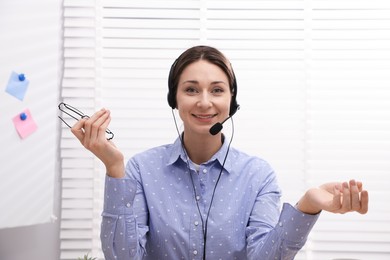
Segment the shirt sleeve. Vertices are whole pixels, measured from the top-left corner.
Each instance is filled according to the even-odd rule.
[[[142,259],[145,253],[146,235],[148,228],[146,225],[142,225],[146,214],[139,214],[133,205],[140,199],[136,198],[141,192],[137,186],[137,181],[126,176],[125,178],[113,178],[106,176],[105,184],[104,207],[102,215],[101,234],[102,249],[106,260],[131,259]]]
[[[262,259],[292,260],[300,249],[303,247],[312,228],[318,219],[319,214],[315,215],[305,214],[289,204],[284,203],[281,210],[280,203],[281,193],[276,176],[271,166],[267,162],[262,162],[257,166],[253,166],[261,173],[256,180],[258,183],[258,188],[255,201],[249,218],[249,222],[246,228],[247,250],[247,260]]]
[[[310,232],[317,220],[320,214],[312,215],[303,213],[289,204],[285,203],[280,214],[277,224],[266,233],[260,232],[253,232],[248,240],[248,259],[267,259],[290,260],[294,259],[294,258],[297,253],[304,245]]]

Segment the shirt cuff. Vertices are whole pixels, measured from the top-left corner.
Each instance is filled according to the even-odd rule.
[[[311,230],[318,219],[320,215],[320,213],[313,215],[304,213],[300,211],[288,203],[284,203],[282,211],[279,220],[278,224],[281,235],[285,241],[293,242],[300,246],[304,244]]]
[[[128,178],[112,178],[106,175],[105,181],[104,204],[104,212],[110,214],[117,215],[132,214],[132,208],[137,186],[136,181]]]

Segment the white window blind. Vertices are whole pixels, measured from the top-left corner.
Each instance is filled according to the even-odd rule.
[[[388,186],[390,182],[390,163],[388,159],[390,154],[390,101],[390,73],[389,45],[390,41],[390,2],[378,0],[370,1],[347,1],[311,1],[309,13],[310,21],[308,48],[307,122],[305,132],[306,156],[305,160],[307,181],[309,187],[330,179],[343,179],[356,178],[364,181],[371,194],[369,215],[350,214],[343,216],[324,214],[312,234],[310,255],[312,259],[350,258],[363,259],[390,259],[390,206],[387,201],[390,197]]]
[[[387,188],[390,184],[390,86],[390,3],[385,0],[360,0],[220,1],[216,0],[146,1],[104,0],[76,1],[64,0],[64,72],[62,98],[89,115],[103,106],[111,109],[113,118],[110,128],[115,134],[114,141],[127,158],[150,147],[173,141],[177,136],[170,108],[166,101],[168,72],[173,61],[182,51],[193,45],[206,44],[219,48],[230,58],[238,81],[238,101],[241,107],[234,119],[235,134],[233,144],[246,152],[263,157],[274,166],[284,193],[283,200],[294,204],[307,188],[329,181],[347,180],[353,178],[363,181],[370,192],[370,209],[367,215],[350,214],[342,215],[322,214],[307,243],[295,259],[312,260],[347,258],[382,260],[390,258],[390,192]],[[101,258],[99,233],[104,168],[90,153],[85,151],[67,129],[63,127],[61,145],[63,188],[61,231],[61,259],[74,259],[88,252]],[[231,135],[229,123],[224,126],[225,134]]]
[[[60,259],[77,259],[87,253],[96,252],[97,232],[99,223],[98,219],[100,214],[96,214],[97,207],[94,198],[99,199],[95,194],[98,189],[94,178],[99,176],[96,169],[96,162],[92,154],[81,148],[80,144],[65,125],[62,127],[60,148],[62,167],[62,206],[60,232],[61,247]],[[95,74],[98,69],[96,58],[96,8],[95,1],[74,1],[64,0],[63,5],[63,48],[64,70],[62,82],[62,97],[63,101],[79,109],[86,114],[90,114],[96,110],[97,96],[96,83],[98,79]]]

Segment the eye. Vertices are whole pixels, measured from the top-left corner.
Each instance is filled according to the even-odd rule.
[[[222,93],[226,91],[222,88],[220,87],[215,87],[214,89],[213,87],[212,93],[221,94]]]
[[[190,86],[185,88],[185,92],[191,94],[197,93],[197,92],[196,88]]]

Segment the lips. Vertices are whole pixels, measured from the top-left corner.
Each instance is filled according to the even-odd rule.
[[[194,117],[201,119],[210,119],[216,116],[218,114],[193,114]]]

